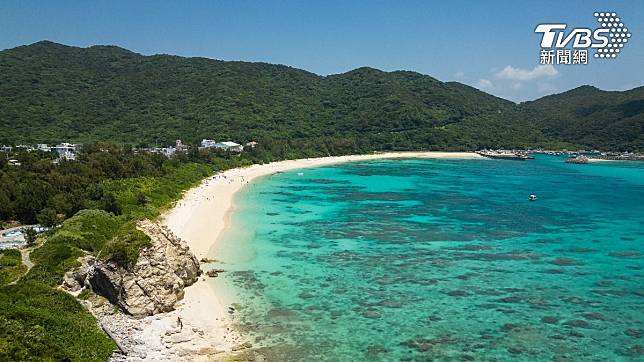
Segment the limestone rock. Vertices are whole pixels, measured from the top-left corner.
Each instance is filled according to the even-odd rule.
[[[173,310],[176,303],[184,297],[184,288],[196,282],[201,272],[198,260],[189,250],[185,243],[171,233],[167,228],[146,220],[141,222],[136,226],[151,238],[152,245],[142,250],[135,266],[128,270],[111,262],[98,261],[91,256],[84,257],[81,261],[82,267],[65,274],[63,287],[75,292],[84,286],[88,286],[96,293],[103,296],[129,314],[135,317],[140,317]]]

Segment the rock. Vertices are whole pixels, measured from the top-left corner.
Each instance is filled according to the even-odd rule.
[[[218,273],[217,272],[213,270],[210,270],[206,272],[206,275],[209,277],[213,278],[218,276]]]
[[[197,259],[189,250],[187,246],[166,229],[158,224],[145,220],[138,223],[137,227],[151,238],[152,246],[141,250],[136,264],[129,270],[112,262],[102,262],[89,255],[81,258],[81,267],[73,271],[66,273],[63,284],[64,288],[72,291],[80,285],[89,286],[95,293],[103,296],[129,314],[138,318],[158,313],[172,311],[176,303],[183,298],[184,288],[196,282],[201,272]]]
[[[576,260],[569,258],[556,258],[549,263],[560,266],[569,266],[580,265],[581,263]]]
[[[510,347],[507,349],[509,353],[517,355],[517,354],[521,354],[525,352],[524,351],[523,348],[518,347],[514,346],[512,347]]]
[[[469,294],[465,291],[461,290],[454,290],[447,292],[448,297],[449,296],[456,297],[463,297],[468,295]]]
[[[564,323],[564,324],[568,326],[582,328],[592,328],[592,326],[587,322],[583,320],[570,320]]]
[[[631,356],[635,357],[636,356],[640,356],[644,355],[644,347],[640,345],[635,345],[628,348],[619,354],[626,356]]]
[[[175,334],[168,338],[169,343],[182,343],[190,341],[192,338],[192,334],[190,333],[178,333],[180,334]]]
[[[540,320],[544,323],[550,324],[554,324],[558,323],[559,319],[559,318],[552,316],[545,316]]]
[[[642,334],[642,331],[637,329],[626,329],[624,332],[625,335],[636,338],[640,338]]]
[[[505,332],[509,332],[517,329],[521,327],[520,326],[515,324],[510,323],[506,323],[501,327],[501,331]]]
[[[605,317],[603,314],[596,312],[591,312],[593,313],[589,313],[583,314],[583,317],[588,320],[599,320],[603,321],[607,319]]]
[[[73,270],[66,273],[63,278],[63,287],[72,292],[76,292],[85,287],[85,283],[87,276],[87,272],[92,265],[96,262],[94,257],[90,255],[85,255],[77,260],[82,264],[79,268]]]
[[[252,348],[252,344],[249,342],[244,342],[244,343],[237,345],[232,348],[233,353],[234,352],[246,349]]]

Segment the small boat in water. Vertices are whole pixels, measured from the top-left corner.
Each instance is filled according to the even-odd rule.
[[[528,200],[531,201],[535,201],[537,200],[537,196],[534,194],[530,194]]]

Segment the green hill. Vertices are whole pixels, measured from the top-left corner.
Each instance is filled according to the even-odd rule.
[[[540,99],[522,104],[520,108],[526,116],[531,118],[546,137],[563,140],[590,147],[611,150],[644,150],[644,87],[621,92],[617,91],[604,91],[591,86],[583,86],[563,93],[544,97]]]
[[[41,42],[0,52],[0,143],[46,142],[51,143],[65,140],[87,142],[107,140],[138,145],[167,144],[178,138],[195,143],[202,138],[229,139],[244,141],[254,139],[277,148],[308,147],[331,153],[395,149],[474,149],[482,147],[521,147],[573,143],[607,148],[641,147],[641,97],[633,96],[634,104],[622,104],[610,97],[601,100],[604,108],[624,107],[625,112],[636,112],[624,122],[619,111],[597,111],[593,116],[609,115],[602,124],[611,132],[603,133],[584,125],[585,118],[577,112],[586,105],[565,102],[570,111],[555,110],[570,119],[570,125],[556,125],[555,113],[547,114],[562,95],[549,97],[520,106],[457,82],[441,82],[429,76],[407,71],[385,72],[369,68],[360,68],[343,74],[322,76],[286,66],[262,63],[232,62],[164,55],[144,56],[114,46],[71,47],[49,42]],[[630,134],[637,124],[640,119],[639,134]],[[602,138],[607,134],[614,138],[607,140]]]

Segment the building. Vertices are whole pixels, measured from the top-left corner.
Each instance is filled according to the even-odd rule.
[[[37,144],[36,146],[36,150],[45,152],[49,152],[51,151],[51,147],[50,147],[46,144]]]
[[[243,146],[234,142],[228,141],[224,141],[226,142],[219,142],[214,144],[214,148],[230,152],[242,152],[243,150]]]
[[[201,147],[204,148],[214,148],[217,142],[214,140],[207,139],[203,139],[201,142]]]
[[[249,141],[251,142],[247,142],[244,146],[245,148],[249,148],[253,149],[259,144],[255,141]]]
[[[4,145],[0,147],[0,152],[2,152],[11,153],[13,149],[14,148],[10,146],[6,146]]]
[[[62,160],[71,161],[75,161],[76,159],[76,154],[72,152],[68,151],[63,151],[65,152],[59,153],[59,159]]]
[[[180,139],[175,141],[175,152],[184,152],[188,150],[188,146],[183,144],[181,140]]]
[[[16,159],[9,159],[8,161],[8,165],[11,166],[21,166],[21,163]]]
[[[67,152],[73,153],[75,154],[77,150],[77,145],[68,143],[61,143],[61,144],[51,147],[51,151],[56,152],[60,154]]]

